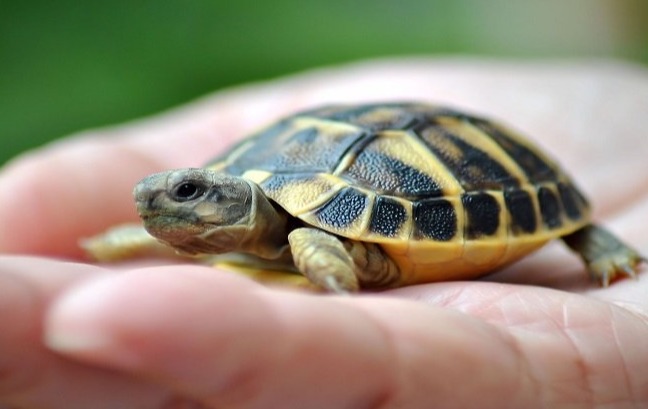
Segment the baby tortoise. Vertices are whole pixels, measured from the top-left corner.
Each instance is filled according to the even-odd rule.
[[[242,253],[254,265],[297,270],[317,286],[335,292],[355,291],[361,288],[387,288],[419,283],[476,278],[514,261],[558,237],[582,257],[592,277],[606,285],[618,275],[635,276],[643,257],[604,229],[591,223],[589,204],[570,179],[553,161],[522,137],[496,122],[444,107],[415,103],[385,103],[350,106],[328,106],[294,114],[255,134],[200,169],[180,169],[149,175],[135,187],[134,194],[145,230],[161,242],[184,254],[207,254]],[[87,242],[87,247],[98,259],[115,259],[156,245],[142,229],[122,228]]]

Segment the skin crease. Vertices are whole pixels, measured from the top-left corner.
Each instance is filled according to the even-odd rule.
[[[648,100],[648,70],[618,62],[508,62],[504,61],[411,59],[370,62],[325,70],[222,92],[194,104],[141,122],[77,135],[14,159],[0,174],[0,408],[379,408],[456,408],[469,407],[494,408],[648,408],[648,272],[601,289],[587,281],[581,262],[556,242],[522,261],[479,281],[429,284],[349,297],[314,295],[291,290],[264,287],[243,277],[201,266],[143,261],[98,267],[84,262],[76,241],[116,223],[136,220],[130,190],[144,175],[165,169],[199,165],[237,139],[282,115],[326,102],[385,100],[389,99],[437,101],[496,118],[527,134],[567,168],[595,205],[594,217],[644,254],[648,253],[648,176],[645,157],[648,152],[645,117]]]

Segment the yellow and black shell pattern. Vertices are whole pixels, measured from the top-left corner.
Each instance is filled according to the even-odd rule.
[[[414,103],[384,103],[349,106],[329,106],[299,113],[284,119],[252,136],[209,164],[209,168],[246,178],[258,184],[267,196],[291,215],[310,225],[349,239],[377,243],[400,266],[403,284],[476,277],[513,261],[541,246],[549,240],[573,232],[589,222],[589,207],[586,200],[563,171],[534,146],[514,132],[494,122],[445,107]]]

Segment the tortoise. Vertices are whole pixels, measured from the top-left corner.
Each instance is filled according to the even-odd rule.
[[[392,102],[326,106],[300,112],[281,120],[246,139],[202,168],[172,170],[150,175],[137,184],[133,192],[144,228],[153,237],[183,254],[247,254],[243,262],[298,271],[319,288],[336,292],[351,292],[360,289],[382,289],[420,283],[477,278],[513,262],[558,237],[582,257],[592,277],[606,286],[620,275],[635,276],[644,257],[603,228],[591,223],[589,203],[567,174],[544,153],[514,131],[494,121],[448,107],[412,102]],[[122,257],[135,247],[144,230],[123,228],[85,244],[99,259]],[[141,247],[155,247],[145,240]]]

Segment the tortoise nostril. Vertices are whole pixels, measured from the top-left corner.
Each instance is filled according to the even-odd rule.
[[[149,202],[160,192],[166,189],[166,177],[167,172],[162,172],[160,173],[153,174],[144,178],[137,183],[133,190],[133,195],[137,203],[145,203]]]
[[[150,193],[150,189],[149,189],[141,183],[138,183],[135,187],[133,193],[135,200],[139,203],[148,201],[151,195]]]

